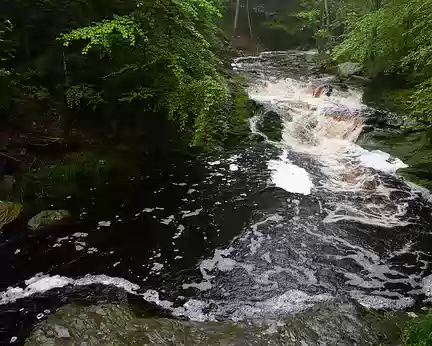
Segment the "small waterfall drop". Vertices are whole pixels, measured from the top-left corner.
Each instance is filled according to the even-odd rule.
[[[282,141],[274,144],[285,150],[308,155],[313,158],[324,176],[309,183],[305,177],[310,175],[300,167],[295,168],[285,153],[278,161],[270,161],[269,168],[274,170],[272,183],[291,192],[302,191],[309,195],[311,188],[327,193],[353,193],[357,198],[337,198],[326,206],[328,214],[325,221],[330,223],[345,220],[354,220],[367,224],[379,225],[385,227],[403,226],[416,221],[405,218],[407,200],[393,198],[393,189],[386,186],[384,179],[389,174],[394,174],[398,169],[407,167],[403,162],[383,152],[377,151],[370,152],[357,145],[356,141],[363,129],[364,115],[368,109],[362,102],[362,88],[342,85],[329,76],[320,78],[304,77],[297,78],[268,76],[263,73],[249,88],[249,96],[256,102],[280,115],[284,125]],[[332,93],[328,95],[314,96],[314,89],[325,84],[332,85]],[[234,65],[240,71],[248,65],[240,58]],[[251,119],[251,130],[257,132],[256,125],[257,119]],[[258,64],[257,60],[252,60],[256,68]],[[306,187],[298,189],[299,184]],[[300,176],[297,172],[304,172]]]

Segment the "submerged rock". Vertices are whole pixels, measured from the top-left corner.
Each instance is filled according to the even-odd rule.
[[[16,219],[21,214],[23,207],[21,204],[17,204],[8,202],[4,202],[0,201],[0,230],[6,225],[10,223]]]
[[[397,344],[399,340],[399,331],[396,320],[382,315],[364,313],[349,302],[335,302],[314,308],[307,312],[298,314],[284,321],[253,324],[254,323],[200,322],[182,321],[165,318],[145,318],[134,315],[128,306],[109,304],[90,306],[70,305],[64,306],[35,328],[24,345],[182,345],[373,345],[386,342]]]
[[[64,223],[68,219],[71,217],[70,213],[66,210],[46,210],[41,212],[29,220],[28,224],[28,228],[32,230],[37,230],[48,227],[53,226]]]
[[[265,137],[260,134],[256,133],[252,133],[248,136],[247,141],[247,143],[255,144],[256,143],[261,143],[265,141]]]
[[[361,72],[362,68],[362,65],[358,63],[349,62],[345,62],[338,65],[338,75],[341,77],[349,77],[358,73]]]

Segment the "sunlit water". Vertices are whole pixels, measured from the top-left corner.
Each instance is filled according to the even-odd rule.
[[[260,57],[237,59],[232,66],[240,73],[252,77],[248,95],[267,110],[276,111],[283,119],[283,139],[279,142],[268,141],[249,148],[191,162],[158,177],[134,177],[138,182],[130,182],[129,188],[113,189],[121,195],[115,200],[106,199],[110,192],[92,195],[92,205],[83,199],[79,209],[83,222],[80,226],[43,239],[4,238],[3,256],[12,269],[6,272],[0,302],[3,321],[12,316],[13,323],[4,324],[4,340],[21,333],[68,297],[110,299],[111,293],[103,287],[116,287],[175,316],[196,320],[277,320],[320,303],[350,297],[365,306],[380,309],[403,309],[422,303],[432,295],[430,237],[431,208],[429,193],[397,177],[397,170],[406,166],[400,160],[380,151],[369,152],[356,144],[365,116],[373,116],[373,110],[362,104],[362,88],[351,85],[342,88],[329,76],[314,77],[307,71],[308,63],[296,68],[280,64],[281,58],[301,54],[296,52],[263,53]],[[335,82],[333,95],[316,98],[312,95],[312,86]],[[258,133],[257,122],[265,111],[250,120],[252,132]]]

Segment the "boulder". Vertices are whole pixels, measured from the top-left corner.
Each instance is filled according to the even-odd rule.
[[[69,219],[71,215],[67,210],[46,210],[41,212],[29,220],[28,224],[28,228],[32,230],[37,230],[49,227],[58,225],[63,223]]]
[[[273,111],[268,111],[263,114],[257,122],[257,129],[266,136],[269,140],[276,141],[280,141],[282,138],[283,123],[282,122],[281,116],[277,113]]]
[[[399,344],[400,326],[403,322],[403,317],[376,314],[368,314],[350,302],[338,301],[320,306],[316,306],[310,310],[284,319],[282,323],[256,323],[200,322],[188,321],[134,314],[128,305],[107,304],[88,306],[72,304],[63,306],[34,329],[25,343],[26,346],[47,345],[152,345],[224,345],[228,346],[247,345],[358,345]]]
[[[10,223],[16,219],[21,214],[23,207],[21,204],[17,204],[8,202],[4,202],[0,201],[0,230],[6,225]]]
[[[358,63],[349,62],[345,62],[338,65],[338,75],[345,78],[357,74],[362,71],[362,65]]]

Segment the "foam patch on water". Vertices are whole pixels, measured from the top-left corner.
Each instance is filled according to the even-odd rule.
[[[407,168],[408,166],[399,159],[393,157],[389,154],[379,150],[368,151],[360,147],[356,146],[353,153],[357,158],[364,166],[372,168],[380,171],[392,173],[396,172],[398,169]]]
[[[0,305],[8,304],[20,299],[28,297],[38,293],[43,293],[58,288],[62,288],[70,285],[81,286],[85,286],[93,284],[98,284],[114,286],[123,289],[127,292],[132,294],[136,294],[136,292],[139,288],[139,286],[121,278],[115,277],[111,277],[104,275],[87,275],[82,278],[74,279],[57,275],[53,276],[38,274],[37,275],[25,281],[26,287],[23,288],[19,287],[10,287],[5,291],[0,294]]]
[[[309,195],[313,186],[312,181],[307,171],[304,169],[295,165],[288,160],[286,151],[285,150],[278,160],[270,160],[268,163],[268,167],[272,172],[271,177],[272,183],[288,192],[297,193],[305,195]]]
[[[404,297],[397,299],[386,298],[381,296],[367,295],[364,293],[357,291],[351,292],[351,297],[365,307],[370,309],[381,310],[401,310],[409,308],[415,305],[415,301],[412,297]]]
[[[333,297],[327,294],[310,295],[302,291],[293,289],[285,292],[272,298],[259,302],[230,302],[213,300],[205,301],[194,299],[188,300],[183,306],[173,309],[173,316],[179,316],[186,317],[192,320],[203,321],[217,321],[219,316],[224,316],[228,315],[231,320],[236,322],[251,319],[260,319],[277,318],[281,316],[285,316],[308,309],[316,304],[331,301]]]

